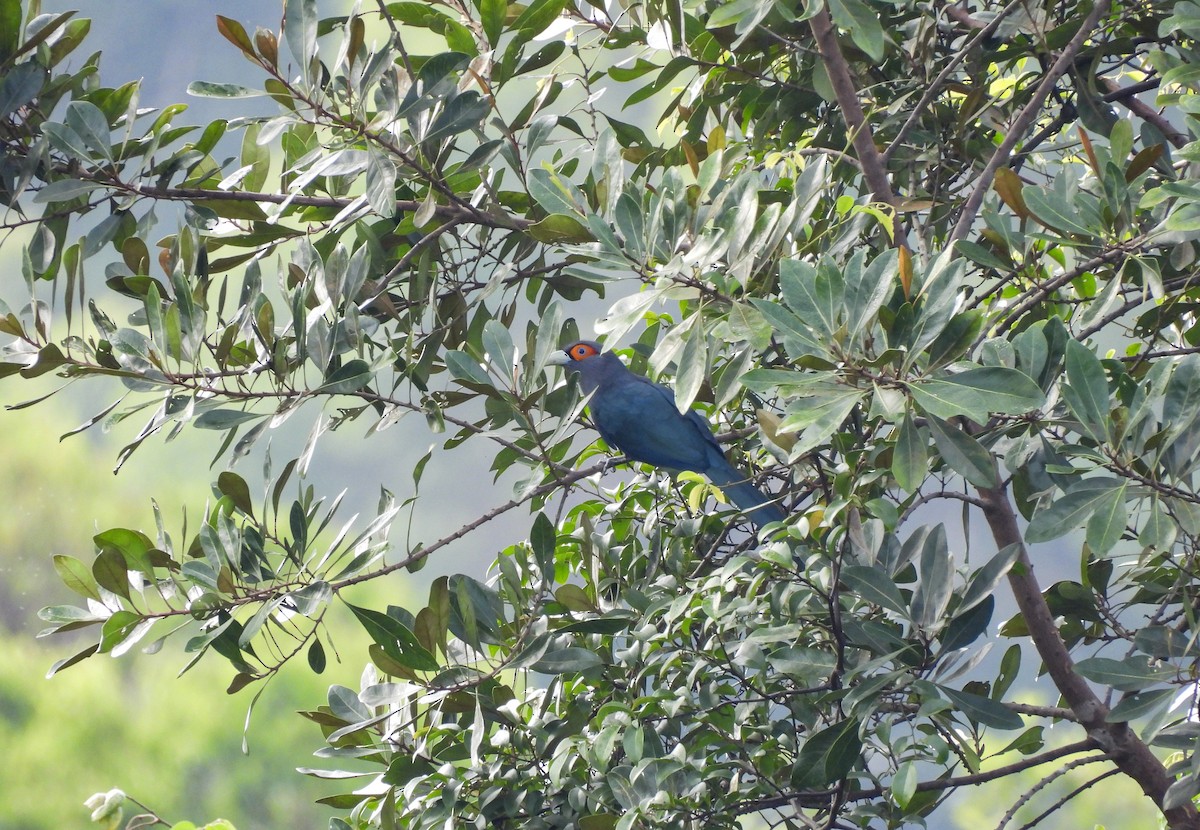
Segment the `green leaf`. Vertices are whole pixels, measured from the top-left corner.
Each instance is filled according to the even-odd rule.
[[[250,88],[238,84],[201,81],[192,81],[187,88],[187,93],[192,96],[206,98],[233,99],[263,97],[269,94],[266,90]]]
[[[98,585],[128,600],[130,596],[130,587],[128,575],[128,570],[125,558],[119,551],[113,548],[104,548],[93,562],[92,573]]]
[[[213,409],[202,413],[192,422],[195,427],[201,429],[224,430],[240,425],[247,422],[265,417],[264,415],[246,411],[226,409]]]
[[[1108,385],[1103,366],[1092,350],[1072,338],[1066,345],[1066,382],[1062,387],[1063,397],[1074,415],[1080,422],[1088,436],[1099,442],[1105,442],[1110,436],[1110,411]]]
[[[939,690],[971,721],[982,725],[1006,730],[1024,728],[1024,723],[1020,715],[1008,709],[998,702],[986,697],[942,686],[938,686]]]
[[[961,613],[956,611],[952,618],[939,630],[938,637],[941,643],[943,653],[948,653],[971,644],[988,630],[994,612],[995,604],[993,596],[989,595]]]
[[[1088,227],[1078,220],[1081,212],[1055,191],[1039,187],[1025,187],[1022,192],[1027,208],[1037,220],[1047,227],[1061,232],[1089,237],[1096,235],[1100,231]]]
[[[975,242],[959,239],[955,244],[956,250],[976,263],[985,267],[994,269],[1003,273],[1012,268],[1012,263],[1004,260],[997,256],[989,249]]]
[[[1164,625],[1151,625],[1139,630],[1134,638],[1134,646],[1144,653],[1157,658],[1167,660],[1178,660],[1185,657],[1193,658],[1200,654],[1200,645],[1192,636]]]
[[[914,762],[903,762],[898,768],[892,780],[890,789],[893,798],[901,809],[906,809],[915,793],[919,778],[917,766]]]
[[[1098,554],[1106,553],[1114,547],[1121,538],[1126,529],[1128,518],[1126,499],[1127,483],[1123,482],[1120,487],[1114,488],[1097,501],[1086,526],[1086,540],[1089,547]]]
[[[562,12],[566,4],[566,0],[534,0],[518,17],[514,23],[509,27],[510,31],[518,32],[517,41],[525,42],[535,37],[547,28]]]
[[[866,252],[861,250],[847,263],[844,275],[845,289],[844,305],[847,318],[848,335],[851,341],[855,341],[860,333],[869,333],[880,309],[896,288],[897,253],[895,248],[891,248],[877,256],[868,267],[861,266]]]
[[[65,115],[65,123],[99,158],[112,159],[109,124],[107,117],[97,106],[88,101],[78,100],[68,105]]]
[[[347,362],[328,376],[323,384],[316,390],[328,394],[347,394],[360,390],[370,383],[374,376],[369,364],[365,360],[355,359]]]
[[[851,718],[814,733],[803,745],[794,764],[793,783],[801,787],[829,785],[843,779],[861,758],[862,743],[859,733],[860,721],[855,718]]]
[[[787,415],[780,424],[778,433],[804,431],[790,451],[792,459],[828,442],[840,429],[842,425],[865,396],[867,392],[847,387],[844,391],[839,391],[829,395],[809,397],[790,402]]]
[[[110,652],[123,641],[130,636],[143,620],[141,616],[135,613],[123,609],[115,612],[103,625],[99,652],[104,653]]]
[[[22,31],[22,0],[0,0],[0,64],[5,63],[19,48]]]
[[[698,315],[693,315],[686,331],[683,335],[684,340],[682,349],[678,359],[678,367],[675,382],[676,407],[682,412],[687,412],[706,379],[708,343],[703,324]]]
[[[542,209],[552,215],[561,215],[573,218],[582,217],[581,208],[586,202],[566,180],[554,171],[543,168],[534,168],[529,173],[526,183],[530,194]]]
[[[818,357],[833,362],[832,356],[828,350],[801,319],[774,302],[757,298],[751,298],[751,303],[767,320],[779,335],[783,337],[790,356],[795,359],[809,355]]]
[[[305,81],[310,83],[313,62],[317,55],[317,34],[318,14],[316,0],[285,0],[283,26],[285,38],[291,53]]]
[[[555,566],[554,556],[557,542],[557,533],[553,522],[543,513],[538,513],[535,518],[533,526],[530,532],[530,545],[543,577],[548,582],[554,580]]]
[[[492,107],[488,100],[472,89],[458,94],[446,101],[426,133],[420,137],[423,141],[432,142],[445,137],[457,135],[479,127],[481,122],[491,111]]]
[[[154,543],[143,533],[125,528],[114,528],[95,535],[93,540],[98,552],[114,550],[122,556],[128,568],[150,574],[153,570],[150,553]]]
[[[979,367],[942,379],[926,378],[909,383],[907,387],[914,399],[925,411],[942,419],[948,419],[958,416],[965,416],[981,424],[988,414],[1024,414],[1043,405],[1045,396],[1033,380],[1019,370],[1002,367]]]
[[[1075,668],[1078,673],[1088,679],[1121,691],[1139,691],[1153,685],[1173,679],[1176,671],[1169,666],[1152,667],[1149,662],[1150,658],[1140,655],[1133,655],[1120,660],[1098,657],[1087,658],[1076,663]]]
[[[91,155],[86,144],[76,131],[64,124],[59,124],[55,121],[46,121],[42,126],[42,131],[50,141],[55,149],[80,162],[91,162]]]
[[[491,386],[490,379],[477,360],[467,353],[459,350],[447,350],[444,359],[452,377],[456,380],[486,386]]]
[[[62,670],[77,664],[99,652],[100,648],[98,644],[92,644],[81,651],[70,657],[56,661],[48,671],[45,679],[49,679]]]
[[[496,46],[502,33],[508,5],[506,0],[476,0],[476,6],[480,15],[480,22],[490,45]]]
[[[920,578],[913,594],[911,606],[911,619],[921,628],[928,631],[936,631],[946,622],[945,611],[952,594],[953,582],[953,562],[949,550],[944,525],[938,524],[924,539],[920,556]]]
[[[596,612],[597,608],[584,589],[577,585],[567,584],[560,587],[554,591],[554,596],[557,601],[570,611],[578,613]],[[579,631],[578,627],[571,630]],[[626,628],[629,621],[625,621]]]
[[[907,618],[909,613],[908,608],[896,584],[885,574],[876,568],[864,566],[850,566],[842,569],[840,576],[842,580],[850,590],[862,598]]]
[[[410,629],[392,616],[370,609],[360,607],[346,603],[373,641],[382,648],[388,656],[405,667],[418,671],[436,671],[441,667],[434,655],[422,645]]]
[[[885,34],[878,14],[861,0],[829,0],[828,5],[831,16],[838,27],[850,33],[851,38],[856,46],[863,50],[871,61],[876,62],[881,61],[884,56]]]
[[[92,570],[83,562],[73,557],[59,554],[53,556],[53,562],[55,569],[65,586],[82,596],[95,600],[100,600],[100,595],[96,587],[96,583]]]
[[[6,119],[9,115],[27,104],[37,96],[47,81],[48,73],[37,61],[26,61],[7,71],[0,80],[0,120]],[[0,26],[0,32],[4,27]]]
[[[218,476],[217,485],[218,491],[229,498],[238,509],[248,516],[254,516],[253,505],[248,485],[240,475],[231,471],[225,471]]]
[[[917,305],[908,344],[909,349],[904,361],[904,369],[908,370],[930,344],[934,342],[947,327],[955,316],[960,289],[964,282],[967,266],[966,260],[953,257],[953,249],[947,249],[935,259],[927,272],[916,297]]]
[[[786,260],[780,264],[780,284],[785,303],[810,329],[817,337],[831,338],[840,326],[839,319],[843,304],[844,285],[839,273],[831,267],[815,267],[801,260]]]
[[[63,202],[68,202],[72,199],[103,187],[100,182],[92,181],[84,181],[77,179],[60,179],[43,188],[34,195],[34,203]]]
[[[547,674],[581,673],[602,666],[604,661],[594,652],[581,647],[572,646],[565,648],[549,651],[537,662],[532,666],[533,670]]]
[[[983,566],[972,573],[962,594],[961,600],[956,610],[956,615],[962,614],[992,594],[998,584],[1008,573],[1020,555],[1021,549],[1020,544],[1012,544],[1003,548],[990,558]]]
[[[586,243],[595,241],[590,231],[574,217],[560,213],[554,213],[528,226],[525,231],[535,240],[545,243]]]
[[[928,468],[928,459],[927,446],[910,413],[906,411],[897,431],[893,452],[891,469],[898,485],[908,493],[916,492],[924,481]]]
[[[798,646],[785,646],[771,652],[767,659],[768,665],[777,672],[796,678],[804,686],[814,686],[828,679],[837,666],[837,658],[833,653],[817,648]]]
[[[992,456],[978,441],[958,428],[934,416],[930,415],[927,421],[935,446],[944,462],[968,481],[978,487],[988,488],[996,486],[996,470]]]
[[[1039,507],[1032,518],[1026,532],[1026,540],[1033,543],[1051,541],[1084,524],[1100,508],[1110,500],[1114,491],[1123,490],[1125,483],[1121,480],[1110,477],[1086,479],[1078,482],[1068,491],[1046,507]]]
[[[485,323],[482,336],[484,349],[489,358],[497,370],[501,377],[511,377],[516,360],[515,349],[510,331],[503,323],[495,319],[490,319]]]
[[[1158,690],[1134,693],[1122,699],[1110,711],[1104,720],[1109,723],[1122,723],[1155,714],[1166,709],[1179,691],[1174,688],[1167,688]]]

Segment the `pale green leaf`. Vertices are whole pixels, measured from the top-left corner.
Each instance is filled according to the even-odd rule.
[[[949,467],[975,486],[988,488],[996,486],[996,470],[994,461],[990,453],[974,438],[957,427],[930,415],[927,422],[936,448],[943,460]]]

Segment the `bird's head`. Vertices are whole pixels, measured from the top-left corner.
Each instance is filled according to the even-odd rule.
[[[579,340],[570,344],[560,351],[551,355],[547,362],[553,365],[560,365],[568,367],[568,371],[577,371],[581,368],[580,364],[590,359],[598,357],[602,354],[602,346],[596,341]]]
[[[580,379],[583,391],[589,393],[626,370],[623,363],[611,352],[604,352],[601,345],[594,341],[581,340],[570,344],[560,351],[553,353],[547,361],[548,364],[563,366],[569,375],[577,375]]]

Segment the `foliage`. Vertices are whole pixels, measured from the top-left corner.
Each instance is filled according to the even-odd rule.
[[[318,777],[350,780],[333,826],[731,827],[751,812],[784,826],[896,826],[929,816],[949,792],[1064,759],[1132,779],[1171,827],[1197,827],[1194,697],[1200,359],[1196,352],[1196,51],[1200,7],[1192,3],[931,6],[858,0],[607,5],[549,0],[363,4],[350,14],[320,19],[314,0],[287,0],[282,31],[255,31],[218,16],[220,33],[261,72],[262,88],[195,82],[197,96],[270,96],[277,115],[178,127],[179,108],[141,109],[136,84],[102,87],[95,56],[69,67],[87,22],[0,0],[0,133],[5,143],[0,192],[27,238],[22,266],[30,298],[0,308],[5,384],[50,374],[122,389],[86,426],[140,417],[145,425],[119,461],[152,436],[211,430],[227,463],[251,454],[264,459],[264,494],[231,468],[219,474],[199,528],[98,532],[92,562],[60,555],[55,567],[86,605],[44,609],[54,631],[99,630],[94,642],[53,669],[179,634],[196,660],[216,654],[236,670],[229,692],[261,686],[295,656],[321,674],[328,655],[327,615],[347,610],[373,640],[360,689],[336,685],[308,716],[326,735]],[[720,419],[741,458],[792,510],[788,523],[754,538],[697,478],[671,483],[645,469],[610,487],[575,389],[546,375],[547,357],[578,332],[571,310],[590,292],[613,302],[595,329],[613,343],[633,332],[635,369],[674,378],[677,398]],[[389,541],[388,530],[418,504],[423,461],[414,467],[412,493],[385,496],[373,521],[347,522],[304,481],[314,447],[327,429],[358,421],[376,432],[413,413],[451,433],[438,452],[494,451],[494,472],[521,471],[513,497],[438,538]],[[346,589],[428,561],[457,539],[528,506],[529,537],[503,546],[492,574],[441,576],[420,608],[351,605]],[[921,506],[947,501],[987,524],[994,546],[971,557]],[[278,468],[256,443],[303,408],[314,421],[307,449]],[[997,671],[984,671],[982,646],[1006,580],[1017,603]],[[1062,698],[1054,708],[1016,701],[1015,677],[1038,664]],[[1079,577],[1040,587],[1034,565],[1077,561]],[[183,206],[170,234],[160,230],[171,203]],[[1138,97],[1155,90],[1168,118]]]

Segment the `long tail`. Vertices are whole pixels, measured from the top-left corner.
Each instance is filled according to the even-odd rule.
[[[774,503],[751,483],[747,475],[739,471],[722,458],[719,463],[714,464],[705,472],[709,479],[723,490],[727,497],[749,517],[757,526],[761,527],[771,522],[783,521],[787,514],[778,503]]]

